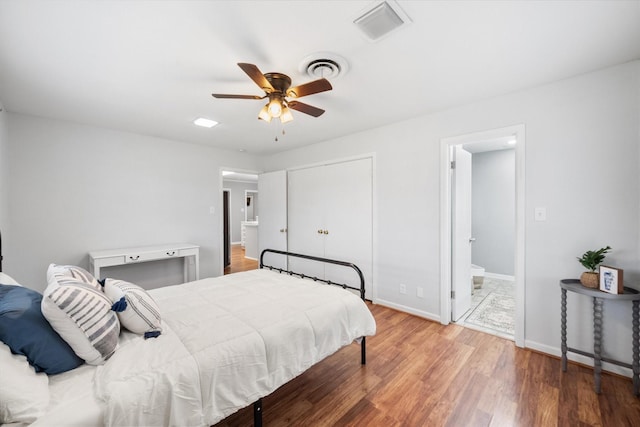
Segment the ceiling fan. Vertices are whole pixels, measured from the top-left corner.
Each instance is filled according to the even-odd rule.
[[[291,78],[284,74],[275,72],[263,74],[256,65],[245,63],[237,63],[239,67],[265,92],[264,96],[247,95],[211,94],[216,98],[239,99],[261,99],[268,98],[269,102],[260,111],[258,118],[268,122],[275,118],[279,117],[282,123],[290,122],[293,118],[290,109],[296,110],[314,117],[318,117],[323,114],[325,110],[294,100],[290,100],[286,98],[298,98],[326,91],[333,89],[330,83],[325,77],[291,88]]]

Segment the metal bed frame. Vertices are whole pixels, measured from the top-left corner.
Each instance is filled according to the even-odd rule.
[[[266,249],[261,252],[259,263],[259,268],[264,268],[304,279],[311,279],[316,282],[322,282],[331,285],[339,286],[343,288],[358,291],[362,300],[365,301],[365,282],[363,273],[355,264],[347,262],[319,257],[272,249]],[[264,264],[264,254],[271,253],[300,258],[315,261],[343,266],[348,268],[352,268],[357,273],[360,280],[360,286],[356,287],[331,281],[326,279],[319,278]],[[262,427],[262,398],[253,403],[254,423],[254,427]],[[366,365],[366,337],[361,337],[361,365]]]

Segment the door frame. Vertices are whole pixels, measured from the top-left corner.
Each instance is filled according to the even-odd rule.
[[[226,267],[226,257],[228,254],[229,260],[229,265],[231,265],[231,231],[232,227],[231,222],[231,212],[230,208],[231,194],[231,189],[223,188],[222,191],[223,198],[222,201],[222,219],[223,231],[222,229],[223,244],[222,246],[223,260],[222,264],[223,272]],[[226,205],[225,203],[225,192],[227,195]],[[226,228],[225,225],[225,216],[226,218]]]
[[[218,173],[218,195],[219,211],[222,212],[224,204],[223,197],[224,190],[229,190],[228,188],[224,188],[224,182],[223,171],[229,171],[239,173],[260,175],[263,172],[252,170],[242,169],[234,167],[228,167],[220,166]],[[217,276],[221,276],[224,275],[224,219],[222,213],[217,220],[218,234],[218,246],[219,250],[218,261],[218,269]]]
[[[441,261],[440,272],[440,320],[443,325],[448,325],[451,321],[451,269],[452,265],[451,244],[452,213],[451,202],[451,146],[509,136],[515,136],[517,143],[515,147],[516,213],[515,272],[515,344],[519,347],[524,347],[525,339],[525,175],[525,124],[517,125],[445,138],[441,138],[441,159],[440,163],[441,175],[441,187],[440,202],[441,210],[440,243],[440,257]]]

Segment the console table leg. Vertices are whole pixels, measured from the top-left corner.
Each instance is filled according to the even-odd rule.
[[[562,371],[565,372],[567,371],[567,345],[566,326],[567,296],[567,289],[561,289],[561,347],[562,355],[561,359],[562,363]]]
[[[633,303],[632,314],[633,319],[632,324],[632,343],[633,359],[632,363],[633,377],[633,392],[635,396],[640,396],[640,301],[634,299]]]
[[[602,344],[602,334],[603,312],[603,300],[594,296],[594,368],[594,372],[595,392],[599,394],[601,391],[601,382],[602,362],[601,358]]]

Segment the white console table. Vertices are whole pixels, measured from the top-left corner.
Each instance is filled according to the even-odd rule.
[[[100,269],[105,267],[122,265],[175,258],[184,258],[184,281],[199,280],[199,246],[186,243],[180,244],[173,244],[117,249],[97,251],[93,251],[89,253],[89,257],[91,273],[97,278],[100,278]],[[194,273],[193,278],[190,278],[190,260],[194,266]]]

